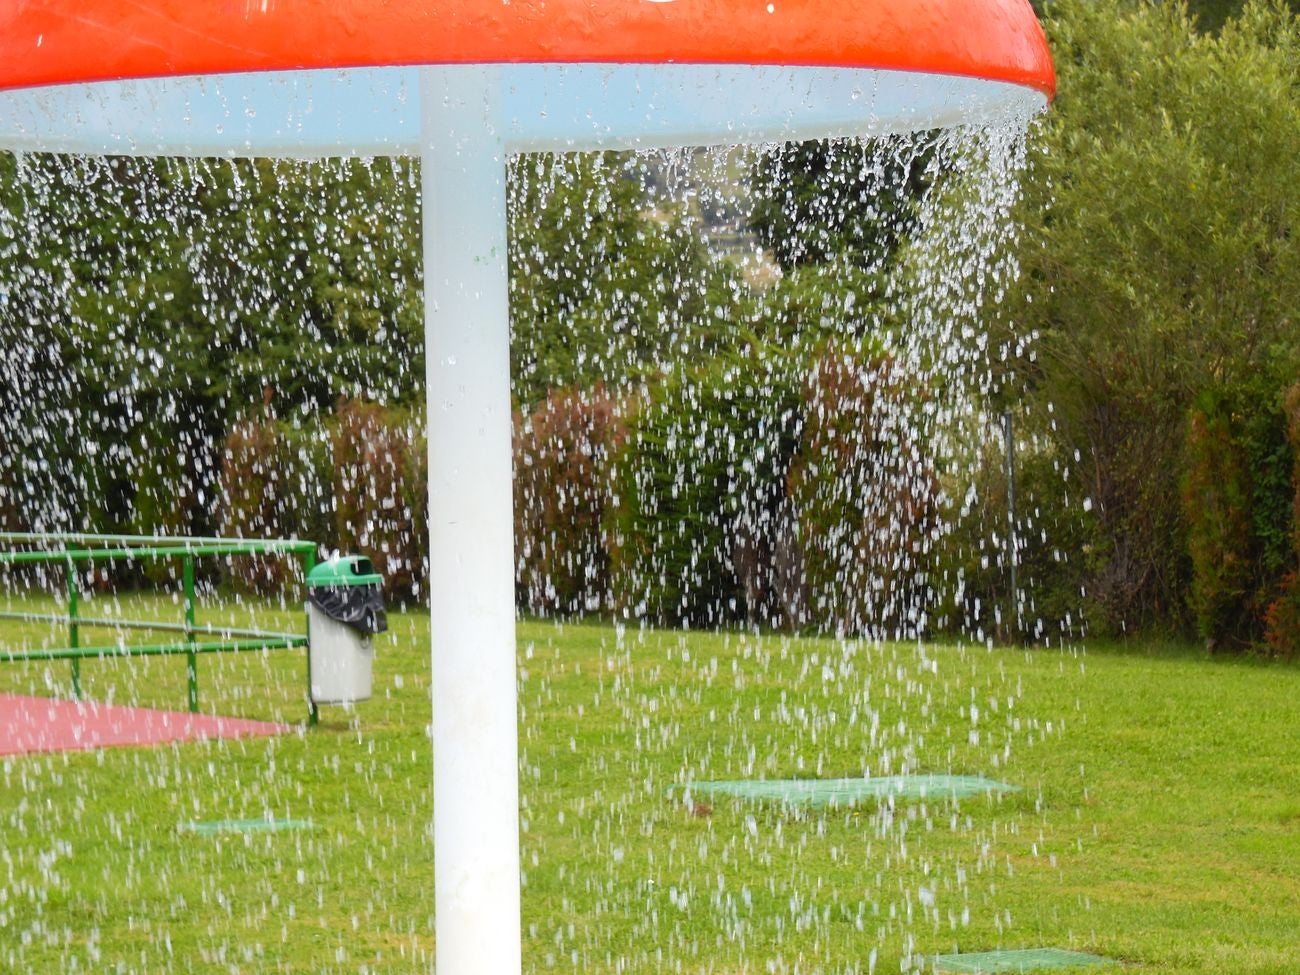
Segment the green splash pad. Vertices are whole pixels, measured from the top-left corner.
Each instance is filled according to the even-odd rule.
[[[857,805],[868,802],[879,802],[890,797],[909,800],[941,800],[993,794],[998,795],[1020,791],[1019,787],[978,776],[936,774],[863,778],[713,781],[695,782],[673,787],[670,793],[698,798],[730,797],[820,808]]]
[[[936,971],[954,973],[978,973],[982,975],[993,975],[997,973],[1027,973],[1043,970],[1076,968],[1110,963],[1110,959],[1084,953],[1052,948],[1028,949],[940,955],[933,958]]]
[[[273,832],[310,829],[314,826],[309,820],[260,818],[258,819],[240,819],[185,823],[181,825],[180,830],[203,835],[212,835],[222,833],[240,833]]]

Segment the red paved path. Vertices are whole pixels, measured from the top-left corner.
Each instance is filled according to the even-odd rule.
[[[0,755],[88,749],[116,746],[146,746],[166,742],[275,735],[289,730],[289,726],[275,723],[188,713],[4,694],[0,694]]]

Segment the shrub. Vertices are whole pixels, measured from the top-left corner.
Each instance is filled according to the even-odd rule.
[[[795,364],[781,352],[753,345],[742,351],[663,378],[633,419],[615,470],[616,504],[612,519],[611,574],[616,605],[625,612],[674,624],[716,626],[727,622],[782,623],[782,559],[779,555],[786,523],[784,488],[802,424]]]
[[[197,491],[188,471],[187,458],[177,444],[174,450],[164,448],[141,461],[135,469],[131,527],[133,533],[148,535],[193,535],[193,523],[198,512]]]
[[[574,389],[550,392],[529,416],[515,416],[514,457],[514,505],[517,590],[520,605],[534,612],[569,614],[613,609],[605,521],[613,496],[613,460],[627,433],[621,405],[600,385],[588,392]]]
[[[1247,604],[1250,578],[1249,547],[1249,504],[1246,463],[1236,442],[1229,409],[1221,396],[1203,395],[1189,417],[1186,472],[1183,493],[1183,505],[1188,527],[1187,542],[1193,568],[1189,598],[1199,631],[1210,648],[1242,647],[1242,634],[1250,631],[1250,616]]]
[[[285,475],[284,456],[278,427],[272,415],[265,411],[236,421],[227,434],[221,456],[217,518],[219,532],[222,536],[254,539],[277,538],[289,534],[284,523],[285,513],[293,508],[289,493],[291,486]],[[287,557],[229,557],[224,567],[227,578],[239,590],[263,594],[279,594],[287,582],[296,578],[295,560]]]
[[[20,516],[21,480],[21,460],[16,450],[11,447],[3,429],[0,429],[0,531],[19,531],[26,530],[24,519]]]
[[[137,459],[129,484],[134,489],[129,526],[131,533],[149,536],[157,535],[178,536],[203,535],[208,524],[201,485],[205,480],[202,457],[206,437],[187,430],[179,432],[155,426],[145,435],[152,447]],[[179,578],[180,560],[143,561],[137,568],[153,584]],[[119,566],[111,574],[117,582],[132,579],[135,567]]]
[[[1199,396],[1189,418],[1183,498],[1192,575],[1189,600],[1201,634],[1212,649],[1243,650],[1257,645],[1265,633],[1269,605],[1284,588],[1282,580],[1294,567],[1292,458],[1286,435],[1286,423],[1274,397],[1249,388],[1234,390],[1213,389]]]
[[[811,621],[824,630],[894,638],[917,635],[925,625],[926,573],[935,524],[936,487],[932,463],[923,450],[925,424],[920,411],[921,397],[911,386],[911,380],[889,357],[828,349],[817,361],[803,389],[803,421],[797,456],[788,477],[788,489],[802,550],[803,571]]]
[[[945,529],[936,542],[932,574],[936,595],[933,626],[941,632],[960,633],[980,642],[992,636],[994,627],[1004,619],[998,614],[1010,607],[1009,576],[1005,562],[1006,547],[1007,497],[1005,447],[993,417],[980,416],[961,439],[968,449],[953,469],[942,472],[939,482],[939,493],[950,502],[941,508]]]
[[[427,494],[424,436],[403,414],[367,402],[342,402],[331,422],[289,423],[277,420],[266,410],[235,422],[226,438],[219,481],[218,528],[222,535],[252,538],[297,538],[314,541],[321,550],[343,549],[368,555],[384,578],[386,596],[401,602],[418,598],[426,576]],[[280,593],[285,583],[298,579],[297,558],[230,559],[227,575],[238,588],[263,594]]]
[[[277,538],[301,539],[315,542],[319,551],[336,547],[333,506],[332,443],[329,429],[316,418],[305,424],[278,420],[266,410],[234,423],[225,441],[218,481],[217,532],[224,536],[264,539]],[[289,558],[241,558],[230,560],[226,576],[240,589],[268,594],[281,592],[284,583],[297,580],[301,570],[297,557]]]
[[[1300,656],[1300,564],[1300,509],[1300,383],[1295,383],[1283,397],[1283,412],[1285,420],[1287,440],[1291,454],[1291,537],[1293,553],[1292,570],[1283,577],[1278,594],[1268,607],[1265,619],[1265,640],[1271,652],[1277,656],[1290,657]]]
[[[1019,409],[1014,415],[1014,511],[1017,593],[1012,597],[1007,556],[1008,514],[1005,430],[1001,416],[980,413],[963,433],[969,451],[953,459],[939,478],[940,522],[931,575],[936,602],[934,627],[941,632],[959,632],[980,642],[994,636],[1006,641],[1048,641],[1078,637],[1081,631],[1086,566],[1080,553],[1086,550],[1091,523],[1071,464],[1061,458],[1052,437],[1044,432],[1033,414]]]
[[[1283,398],[1283,411],[1287,441],[1290,447],[1292,463],[1291,473],[1292,487],[1292,544],[1296,556],[1300,559],[1300,381],[1287,390]]]
[[[333,439],[331,428],[314,416],[307,423],[279,421],[276,428],[284,501],[278,515],[279,530],[283,536],[314,541],[320,550],[332,550],[338,547],[334,510]]]
[[[386,597],[403,603],[421,597],[427,575],[427,461],[423,438],[405,414],[358,400],[341,401],[334,420],[332,437],[336,534],[339,549],[367,554],[383,577]]]
[[[1269,606],[1265,616],[1265,641],[1270,651],[1275,657],[1290,658],[1300,656],[1300,572],[1294,571],[1285,576],[1280,586],[1280,593]]]

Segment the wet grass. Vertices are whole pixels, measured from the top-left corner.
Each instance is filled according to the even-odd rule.
[[[933,953],[1056,945],[1123,960],[1131,972],[1278,973],[1300,970],[1300,667],[1211,661],[1198,652],[1147,654],[1140,648],[1100,647],[1087,655],[945,646],[928,649],[527,622],[520,629],[525,970],[532,972],[894,972]],[[432,876],[427,618],[396,613],[378,647],[374,698],[351,712],[326,708],[321,727],[274,739],[0,759],[0,971],[425,972],[432,966]],[[895,774],[908,771],[983,774],[1023,786],[1015,796],[811,811],[718,800],[709,805],[666,798],[667,789],[686,780]],[[202,658],[202,710],[298,722],[303,714],[304,657],[294,651]],[[183,660],[85,663],[88,697],[179,709],[186,698]],[[0,665],[0,691],[66,694],[66,663]],[[310,831],[204,835],[182,829],[186,823],[267,816],[311,820]],[[47,628],[0,624],[3,645],[61,639]],[[262,607],[257,625],[298,627],[301,612]],[[133,596],[130,611],[180,616],[170,601]]]

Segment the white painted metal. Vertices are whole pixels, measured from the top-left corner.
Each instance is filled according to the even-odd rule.
[[[722,65],[574,65],[502,65],[496,75],[500,135],[510,152],[735,144],[909,131],[1029,116],[1047,103],[1042,92],[1008,83],[954,76],[869,69]],[[146,155],[321,157],[328,156],[415,155],[421,151],[420,67],[386,67],[134,80],[0,92],[0,146],[21,150]]]
[[[367,700],[372,696],[374,650],[372,638],[352,627],[331,618],[313,604],[308,604],[308,615],[310,667],[310,693],[314,703],[351,704]]]
[[[510,975],[521,968],[511,429],[506,242],[506,155],[497,123],[496,66],[424,68],[423,211],[430,507],[436,947],[437,971],[446,975]]]

